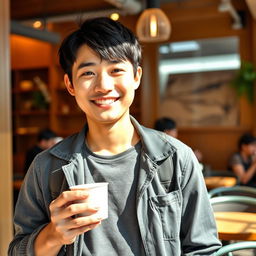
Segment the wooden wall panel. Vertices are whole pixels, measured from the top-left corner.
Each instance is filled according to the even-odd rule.
[[[227,168],[229,158],[237,149],[237,140],[243,133],[249,130],[245,128],[238,128],[233,127],[227,128],[211,127],[213,128],[183,128],[179,129],[179,139],[188,145],[193,149],[198,149],[202,152],[203,156],[203,163],[208,165],[214,170],[226,170]]]
[[[50,64],[52,60],[50,59],[52,58],[51,53],[51,44],[37,40],[21,36],[15,35],[11,35],[10,41],[11,45],[11,65],[13,69],[25,68],[42,67],[46,67]]]

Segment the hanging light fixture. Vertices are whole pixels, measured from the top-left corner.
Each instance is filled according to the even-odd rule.
[[[136,27],[137,36],[141,42],[160,42],[169,39],[171,32],[171,25],[169,20],[165,13],[160,9],[160,5],[159,0],[147,0],[147,7],[142,13],[138,20]]]

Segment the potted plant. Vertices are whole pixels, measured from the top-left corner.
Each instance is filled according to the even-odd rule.
[[[256,72],[253,63],[245,61],[242,61],[241,64],[240,68],[236,74],[231,84],[234,88],[239,96],[245,95],[250,103],[254,102],[253,101],[254,95],[254,82],[256,79]]]

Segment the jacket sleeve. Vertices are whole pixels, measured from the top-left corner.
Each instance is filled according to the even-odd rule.
[[[41,230],[49,221],[49,215],[47,199],[44,198],[42,190],[42,184],[40,178],[40,171],[35,158],[25,178],[19,194],[15,209],[14,216],[14,224],[15,234],[13,239],[9,246],[8,254],[9,256],[24,255],[34,255],[34,241],[36,237]]]
[[[183,255],[186,256],[205,255],[214,255],[217,250],[222,246],[218,238],[215,220],[208,196],[200,165],[191,149],[190,148],[185,158],[185,164],[182,169],[182,181],[181,186],[183,199],[181,227],[181,239]]]

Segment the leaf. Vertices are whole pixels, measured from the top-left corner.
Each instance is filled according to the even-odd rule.
[[[243,61],[242,60],[240,68],[236,74],[234,78],[231,82],[232,87],[235,89],[239,97],[240,96],[245,95],[250,103],[252,103],[254,99],[253,98],[254,92],[253,94],[254,86],[254,82],[256,79],[256,72],[253,64],[249,62]]]

